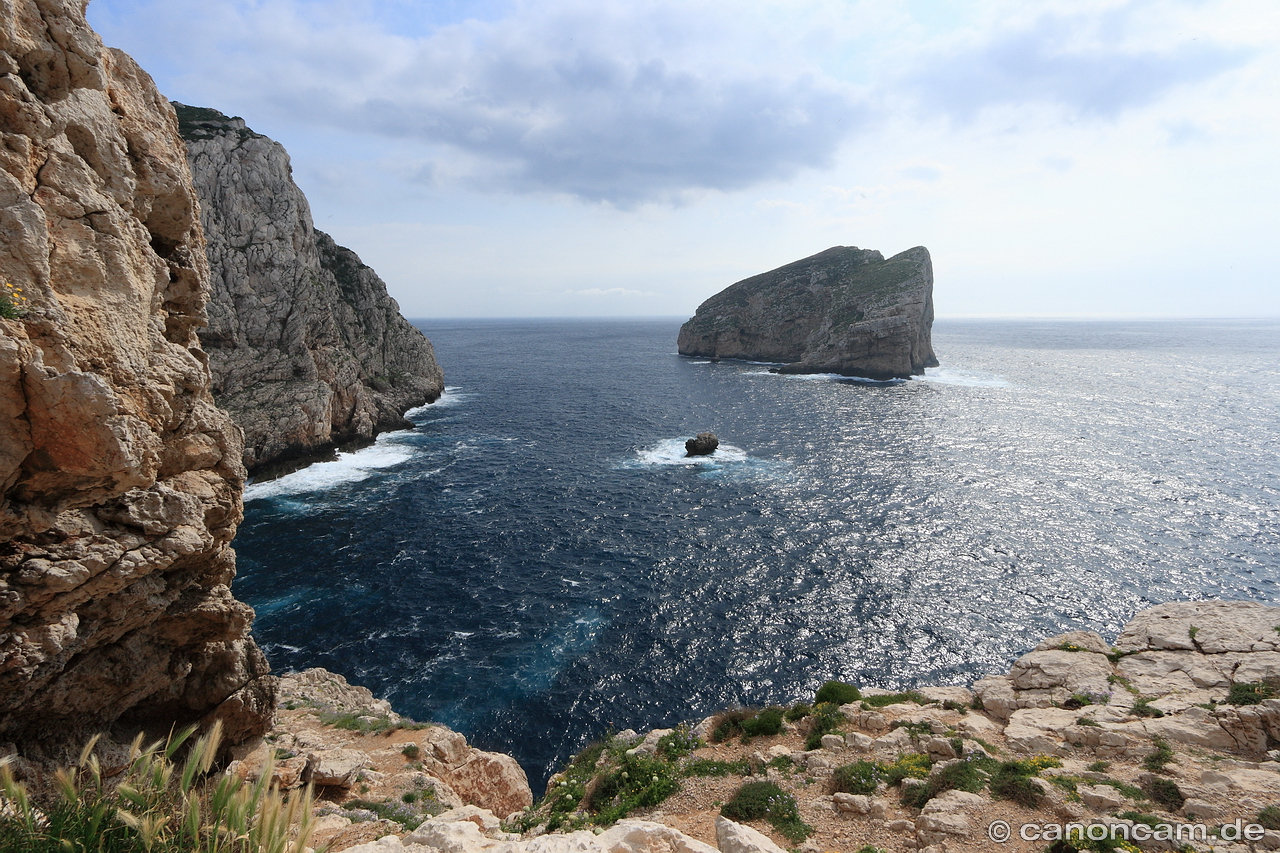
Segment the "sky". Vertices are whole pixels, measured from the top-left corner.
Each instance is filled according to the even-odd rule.
[[[887,256],[921,244],[932,252],[938,317],[1280,317],[1280,3],[1268,0],[555,0],[91,0],[87,17],[106,43],[132,54],[171,99],[236,115],[286,146],[318,227],[355,251],[384,278],[406,317],[689,316],[704,299],[736,281],[838,245],[878,249]]]

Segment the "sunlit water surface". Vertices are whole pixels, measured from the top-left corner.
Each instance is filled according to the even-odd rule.
[[[374,446],[248,489],[235,591],[257,609],[256,634],[277,669],[325,666],[373,689],[407,715],[448,723],[480,745],[514,753],[538,784],[557,763],[607,727],[640,729],[695,718],[734,703],[788,701],[832,677],[889,687],[962,682],[1003,667],[1047,634],[1084,627],[1112,636],[1137,609],[1166,600],[1220,597],[1276,602],[1280,575],[1280,322],[937,322],[933,342],[944,366],[900,385],[772,374],[762,365],[682,359],[675,354],[676,321],[424,321],[450,385],[441,401],[411,413],[416,429],[382,436]],[[682,440],[707,428],[719,433],[722,448],[708,460],[685,459]]]

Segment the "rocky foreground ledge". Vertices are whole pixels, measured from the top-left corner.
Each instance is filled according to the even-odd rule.
[[[284,678],[278,725],[257,750],[231,769],[248,775],[274,749],[280,784],[321,786],[314,845],[354,853],[777,853],[785,848],[807,851],[957,853],[961,851],[1176,850],[1258,851],[1280,849],[1280,698],[1280,609],[1245,601],[1162,604],[1138,614],[1113,644],[1085,630],[1050,638],[1016,661],[1009,672],[962,687],[924,688],[897,694],[865,687],[849,702],[851,685],[823,688],[836,702],[729,711],[686,726],[640,734],[627,730],[588,748],[552,779],[536,807],[523,772],[510,757],[477,751],[448,728],[410,724],[369,693],[319,669]],[[1069,824],[1132,839],[1116,845],[1086,839],[1053,847]],[[741,807],[743,790],[772,791],[758,820]]]

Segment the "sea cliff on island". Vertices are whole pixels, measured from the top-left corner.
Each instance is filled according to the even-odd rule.
[[[933,269],[927,248],[915,247],[885,260],[879,251],[835,246],[823,252],[738,282],[706,300],[680,329],[677,348],[681,355],[780,363],[782,373],[833,373],[881,380],[910,377],[938,364],[931,345]]]

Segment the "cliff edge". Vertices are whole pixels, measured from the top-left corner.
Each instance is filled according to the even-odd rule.
[[[77,0],[30,0],[3,6],[0,30],[0,277],[5,282],[0,337],[0,740],[17,742],[24,751],[74,743],[118,720],[139,724],[223,720],[233,741],[262,732],[270,725],[273,688],[265,659],[248,634],[253,610],[233,598],[228,587],[236,568],[230,543],[242,515],[243,468],[239,432],[212,400],[207,362],[195,332],[205,321],[208,271],[193,188],[173,109],[128,55],[104,48]]]
[[[931,345],[933,269],[927,248],[915,247],[885,260],[879,251],[837,246],[823,252],[736,283],[705,301],[681,328],[677,345],[681,355],[783,363],[783,373],[833,373],[877,379],[908,378],[938,364]]]
[[[400,315],[397,303],[387,293],[385,283],[353,253],[314,228],[307,199],[293,181],[288,154],[280,144],[247,128],[242,119],[229,117],[213,109],[175,104],[200,205],[212,281],[208,325],[199,335],[209,356],[215,398],[245,431],[244,463],[250,471],[272,462],[320,454],[343,442],[371,438],[378,432],[412,426],[402,415],[407,409],[436,400],[443,389],[443,375],[428,339]]]

